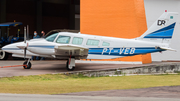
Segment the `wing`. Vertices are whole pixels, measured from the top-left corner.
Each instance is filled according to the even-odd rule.
[[[58,45],[54,47],[56,56],[56,57],[60,56],[58,57],[69,57],[71,54],[71,56],[76,58],[77,59],[83,59],[87,58],[88,54],[88,50],[90,50],[86,47],[75,45],[71,45],[67,44],[69,45]]]

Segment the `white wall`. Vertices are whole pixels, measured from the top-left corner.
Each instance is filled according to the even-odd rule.
[[[145,9],[146,15],[147,24],[148,28],[154,23],[152,22],[155,22],[158,17],[166,10],[169,12],[178,12],[179,14],[180,15],[180,0],[144,0]],[[160,53],[152,53],[152,61],[156,61],[169,60],[180,60],[180,16],[179,17],[178,22],[176,24],[172,40],[170,46],[172,48],[177,50],[177,52],[171,51],[167,51]]]

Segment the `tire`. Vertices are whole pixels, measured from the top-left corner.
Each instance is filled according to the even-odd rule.
[[[8,59],[8,55],[10,55],[4,51],[0,49],[0,60],[7,60]]]
[[[66,69],[69,71],[73,71],[75,69],[74,65],[72,68],[69,68],[69,61],[67,61],[66,65]]]
[[[26,66],[23,66],[24,69],[31,69],[31,62],[29,62],[26,68]],[[25,65],[27,64],[27,61],[26,61],[22,64]]]

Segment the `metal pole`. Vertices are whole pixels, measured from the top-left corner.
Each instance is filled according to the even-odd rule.
[[[19,37],[20,31],[20,26],[18,26],[18,34],[17,32],[18,36],[16,37]]]
[[[1,27],[0,30],[0,39],[2,37],[1,32]]]
[[[7,39],[9,35],[9,31],[10,27],[8,25],[7,32]]]

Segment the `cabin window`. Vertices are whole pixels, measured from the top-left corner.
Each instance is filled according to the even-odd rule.
[[[94,46],[98,46],[99,44],[99,40],[88,39],[87,44],[88,45]]]
[[[59,33],[54,33],[56,34],[53,34],[47,37],[46,40],[50,42],[53,42],[57,36],[58,34]]]
[[[103,41],[102,46],[110,46],[110,43],[106,42],[104,42]]]
[[[58,43],[64,44],[68,44],[70,40],[70,36],[59,36],[56,41]]]
[[[81,45],[83,41],[83,38],[75,37],[74,36],[72,43],[73,44],[77,45]]]

